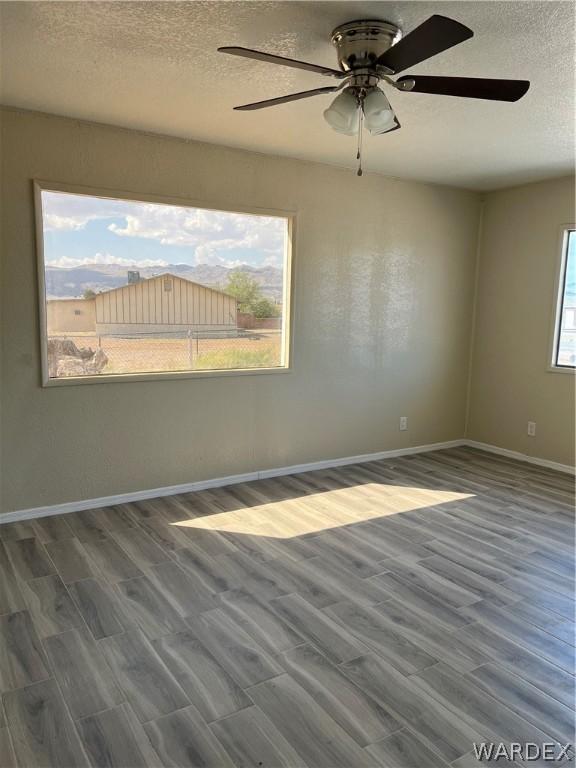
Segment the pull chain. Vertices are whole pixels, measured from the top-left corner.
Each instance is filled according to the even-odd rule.
[[[357,174],[360,178],[363,174],[362,165],[362,150],[363,116],[363,112],[362,105],[360,105],[359,110],[360,111],[358,127],[358,139],[357,160],[359,161],[358,166]]]

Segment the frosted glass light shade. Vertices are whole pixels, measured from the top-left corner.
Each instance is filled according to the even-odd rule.
[[[336,97],[332,103],[324,112],[324,118],[329,125],[337,132],[348,135],[353,135],[358,131],[359,123],[359,110],[356,98],[352,93],[345,91]]]
[[[393,129],[396,125],[395,115],[384,93],[377,88],[368,92],[364,100],[363,107],[365,122],[367,128],[371,134],[381,134]]]

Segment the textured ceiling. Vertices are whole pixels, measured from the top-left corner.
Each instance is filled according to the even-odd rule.
[[[2,100],[4,104],[286,156],[354,167],[355,139],[335,134],[323,121],[322,112],[330,101],[330,94],[257,112],[232,112],[234,105],[326,85],[332,81],[318,75],[216,53],[220,45],[243,45],[335,67],[335,52],[328,41],[334,26],[362,17],[388,19],[408,32],[435,12],[453,17],[475,30],[474,38],[404,73],[529,79],[533,85],[525,98],[514,104],[395,92],[388,93],[403,127],[392,134],[366,138],[364,168],[389,175],[478,189],[490,189],[569,173],[574,165],[574,5],[570,2],[527,2],[2,2]]]

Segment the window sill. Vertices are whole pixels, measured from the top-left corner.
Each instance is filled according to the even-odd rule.
[[[238,369],[215,371],[200,371],[162,372],[87,376],[52,378],[47,379],[42,382],[42,387],[52,387],[116,383],[129,383],[159,381],[165,381],[215,378],[292,373],[292,367],[278,367],[276,368],[244,369]]]
[[[576,373],[576,367],[552,366],[547,367],[547,372],[552,373],[561,373],[575,375]]]

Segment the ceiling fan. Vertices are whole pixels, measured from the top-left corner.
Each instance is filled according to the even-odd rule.
[[[332,33],[331,40],[337,51],[339,69],[331,68],[242,47],[219,47],[220,52],[313,72],[340,80],[339,84],[291,94],[235,107],[240,111],[256,110],[327,93],[341,92],[324,112],[324,118],[335,131],[349,135],[358,134],[358,152],[357,159],[361,160],[362,125],[365,124],[371,134],[381,134],[400,129],[400,124],[385,94],[378,86],[382,80],[398,91],[433,94],[513,102],[521,98],[529,89],[530,81],[479,78],[408,75],[393,80],[391,77],[472,37],[473,31],[455,20],[439,15],[433,15],[404,37],[397,26],[389,22],[377,20],[359,20],[340,25]],[[360,163],[357,175],[363,175]]]

